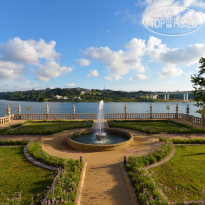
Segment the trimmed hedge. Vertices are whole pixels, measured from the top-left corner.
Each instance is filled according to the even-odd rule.
[[[29,142],[29,140],[25,140],[19,141],[20,140],[16,141],[0,141],[0,145],[27,145]]]

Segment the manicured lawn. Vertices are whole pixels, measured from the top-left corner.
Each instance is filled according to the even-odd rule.
[[[19,196],[19,192],[21,192],[22,198],[21,204],[30,204],[32,196],[35,199],[39,193],[41,195],[47,187],[51,185],[53,180],[52,172],[32,165],[30,162],[28,162],[23,153],[23,146],[17,146],[15,147],[0,147],[0,199],[0,203],[7,199],[7,198],[12,199]]]
[[[162,189],[167,196],[170,201],[180,201],[187,200],[185,201],[201,200],[205,200],[205,145],[191,145],[193,146],[187,145],[177,145],[176,148],[176,153],[174,157],[168,162],[164,164],[154,168],[148,170],[152,173],[153,177],[158,184]]]
[[[174,121],[168,120],[135,120],[131,121],[110,121],[109,123],[110,127],[114,127],[131,129],[144,132],[150,134],[168,133],[172,134],[170,133],[202,133],[203,131],[204,130],[197,129],[187,125],[180,123],[175,123]]]
[[[90,127],[92,126],[92,122],[90,121],[43,121],[41,122],[32,122],[24,126],[23,126],[11,131],[9,131],[5,134],[22,135],[22,134],[26,135],[30,135],[29,134],[33,135],[37,134],[41,135],[42,134],[52,134],[65,130],[77,128]]]

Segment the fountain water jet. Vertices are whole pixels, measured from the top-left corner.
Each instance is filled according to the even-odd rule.
[[[98,126],[99,132],[95,133],[96,137],[97,140],[101,140],[105,137],[106,133],[101,131],[103,130],[103,127],[102,121],[103,119],[103,107],[104,103],[102,99],[99,103],[98,113],[97,118],[98,122]]]

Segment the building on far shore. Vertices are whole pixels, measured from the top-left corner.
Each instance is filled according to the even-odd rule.
[[[60,99],[65,99],[63,100],[69,99],[65,96],[64,96],[57,95],[53,96],[53,98]]]

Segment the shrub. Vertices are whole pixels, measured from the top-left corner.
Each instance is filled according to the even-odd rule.
[[[23,140],[21,141],[0,141],[0,145],[24,145],[28,144],[29,141],[27,140]]]

